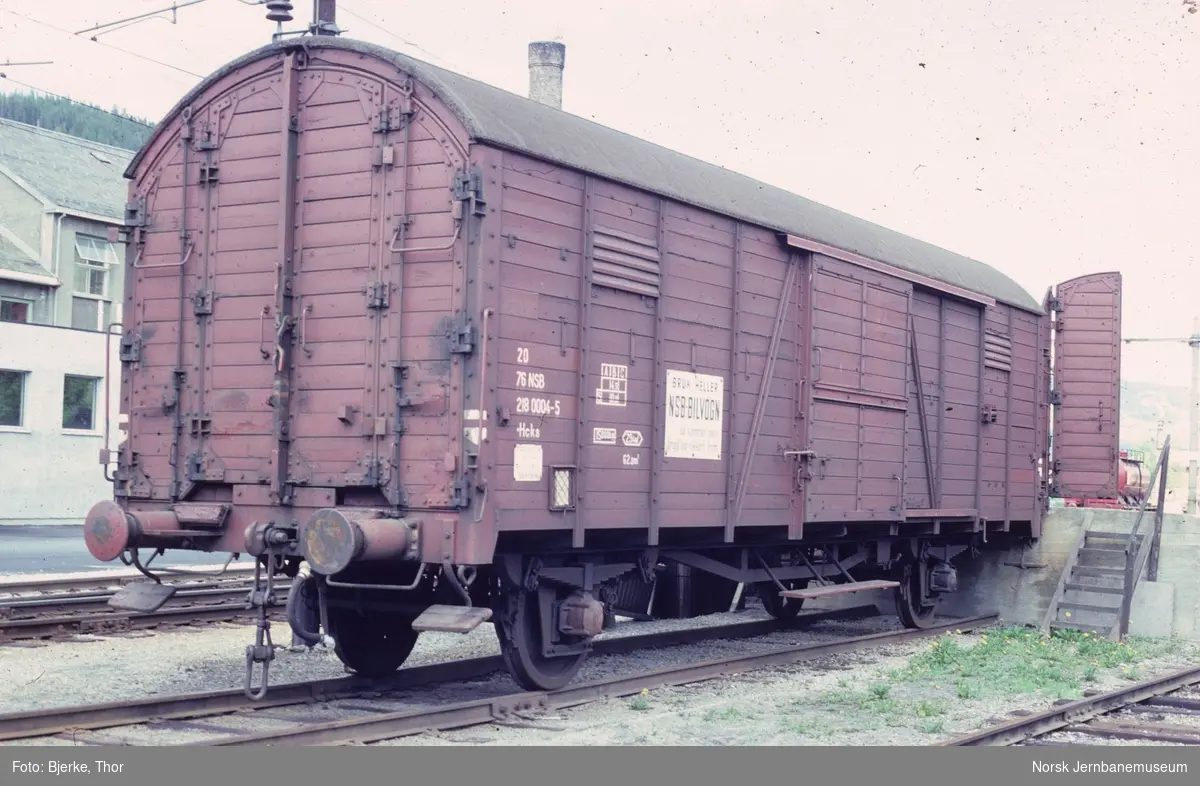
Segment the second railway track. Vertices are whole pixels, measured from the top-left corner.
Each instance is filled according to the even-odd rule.
[[[1114,690],[1059,704],[1044,711],[1027,715],[946,741],[942,746],[1034,746],[1093,745],[1104,744],[1103,740],[1182,745],[1200,745],[1200,666],[1195,666],[1139,682]]]
[[[254,611],[247,601],[253,580],[252,570],[232,569],[219,577],[191,576],[168,582],[179,587],[179,591],[160,609],[152,613],[138,613],[111,608],[108,603],[118,589],[133,582],[148,580],[140,574],[8,581],[0,583],[0,643],[22,642],[78,634],[109,634],[156,627],[216,621],[232,621],[252,618]],[[279,617],[282,609],[276,607],[272,616]]]
[[[941,635],[948,631],[991,625],[996,615],[959,619],[924,630],[903,630],[852,637],[813,645],[789,646],[596,680],[550,692],[499,693],[482,689],[484,695],[464,701],[444,701],[433,688],[440,683],[470,683],[504,669],[499,656],[447,662],[403,669],[390,680],[370,682],[353,678],[276,686],[263,701],[251,702],[236,690],[20,713],[0,717],[0,740],[93,745],[187,745],[336,744],[371,743],[427,731],[509,720],[524,712],[576,706],[594,701],[634,694],[646,689],[704,681],[736,673],[783,666],[832,655]],[[637,650],[680,645],[715,639],[746,639],[832,620],[878,616],[877,608],[870,606],[805,614],[788,624],[770,620],[602,639],[596,643],[596,655],[622,655]],[[94,736],[102,728],[110,733]]]

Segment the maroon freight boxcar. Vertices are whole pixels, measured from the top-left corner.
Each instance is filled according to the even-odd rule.
[[[1120,277],[1105,273],[1064,284],[1042,304],[990,267],[564,112],[372,45],[322,36],[259,49],[207,78],[169,113],[131,165],[121,387],[129,434],[115,461],[115,500],[99,502],[86,518],[87,547],[102,561],[157,548],[252,554],[267,581],[290,576],[289,616],[296,634],[312,645],[332,637],[341,660],[361,674],[384,674],[401,666],[422,630],[468,631],[490,620],[513,675],[529,689],[562,686],[578,671],[617,591],[656,582],[663,566],[688,590],[756,586],[771,614],[793,615],[806,597],[891,587],[906,625],[929,625],[938,597],[958,586],[952,557],[1008,536],[1037,537],[1048,494],[1103,496],[1116,490]],[[151,583],[115,602],[151,609],[171,592]],[[270,661],[273,650],[261,631],[246,664]],[[1059,423],[1054,456],[1049,455],[1050,404]],[[1054,319],[1055,388],[1048,384]],[[264,604],[274,584],[251,596]]]

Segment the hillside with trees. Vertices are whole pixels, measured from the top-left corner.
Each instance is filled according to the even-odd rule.
[[[0,93],[0,117],[128,150],[139,150],[153,131],[153,124],[144,119],[135,117],[115,108],[109,112],[95,106],[83,104],[62,98],[38,95],[30,93]]]

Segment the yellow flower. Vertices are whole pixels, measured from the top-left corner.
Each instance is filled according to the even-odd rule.
[[[1069,612],[1064,612],[1065,616],[1069,618],[1070,616],[1071,618],[1071,613]]]

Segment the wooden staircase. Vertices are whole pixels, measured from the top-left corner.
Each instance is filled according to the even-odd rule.
[[[1052,629],[1070,629],[1090,632],[1100,637],[1116,641],[1119,637],[1126,578],[1126,549],[1129,533],[1093,531],[1085,528],[1066,564],[1056,592],[1051,601],[1041,628],[1041,633],[1048,633]],[[1134,552],[1139,555],[1147,534],[1138,534],[1133,541]]]

